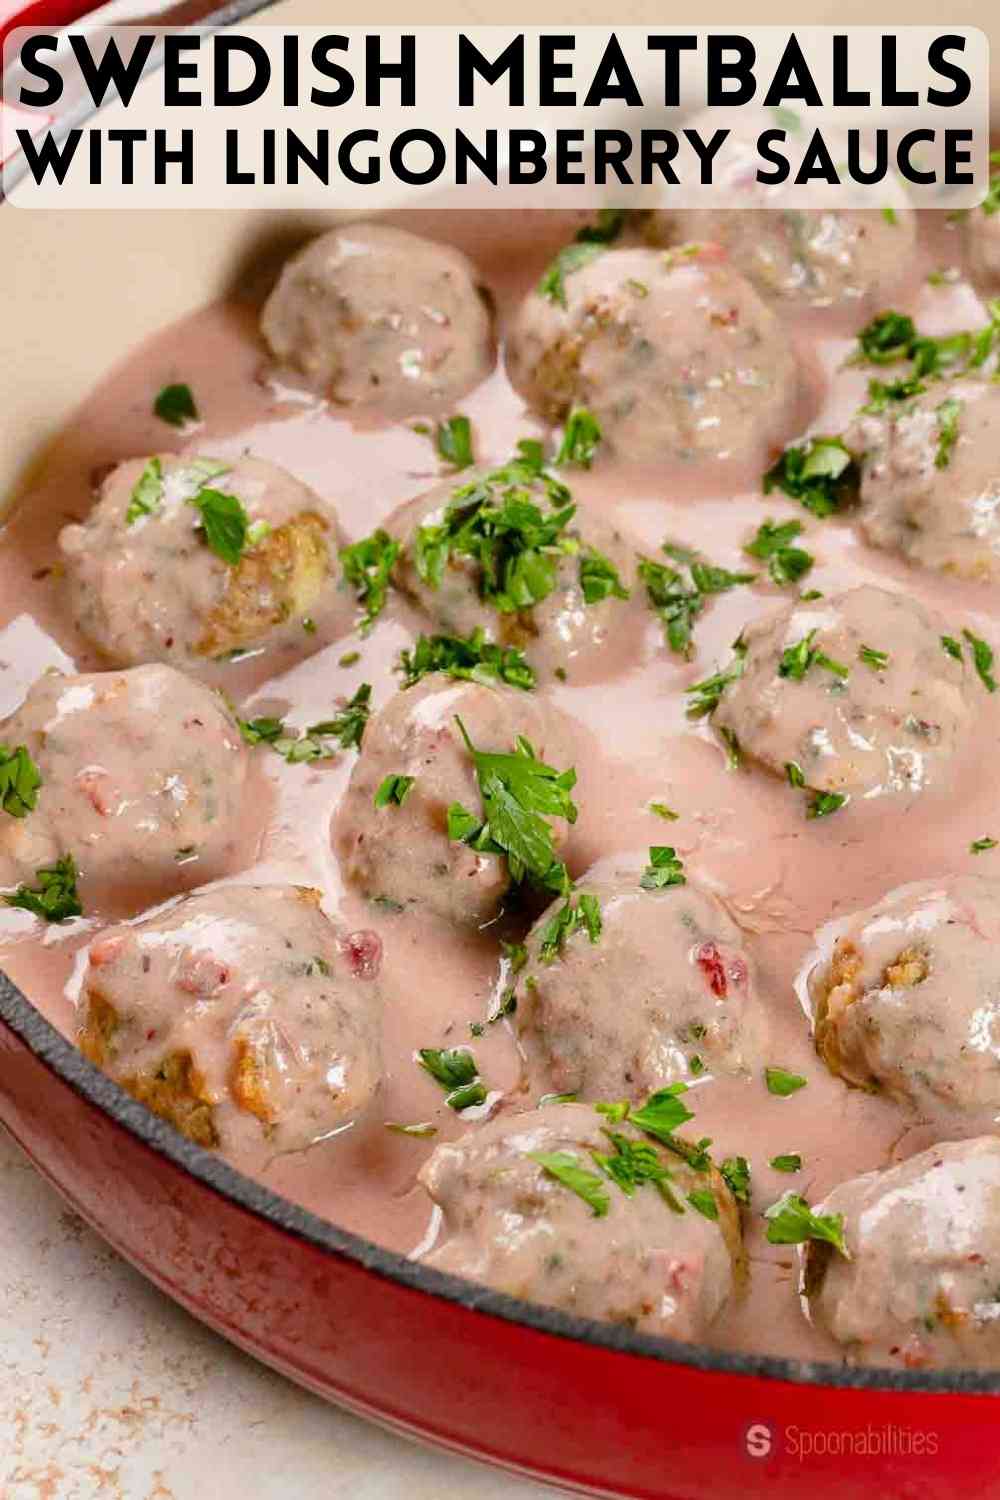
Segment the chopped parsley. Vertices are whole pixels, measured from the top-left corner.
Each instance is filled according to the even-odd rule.
[[[460,718],[455,718],[475,767],[482,803],[482,815],[477,817],[455,802],[448,809],[448,836],[466,843],[477,850],[506,855],[512,879],[517,883],[527,876],[545,888],[566,895],[570,886],[565,866],[555,859],[552,830],[547,818],[556,816],[575,823],[578,811],[570,795],[577,779],[573,768],[561,772],[538,759],[530,742],[518,735],[513,752],[482,751],[473,744]]]
[[[828,816],[840,810],[849,800],[847,795],[843,794],[820,791],[816,791],[807,807],[807,818],[816,819]]]
[[[554,461],[557,466],[571,465],[589,469],[602,438],[602,432],[599,422],[588,409],[580,407],[571,409],[566,421],[560,446]]]
[[[710,1220],[715,1221],[719,1219],[719,1209],[717,1201],[713,1193],[706,1189],[696,1189],[688,1194],[688,1201],[697,1211]]]
[[[957,660],[962,662],[962,649],[961,645],[955,638],[945,635],[940,638],[942,647],[948,655]]]
[[[457,470],[461,470],[472,465],[474,461],[470,419],[464,415],[457,415],[437,423],[435,435],[435,445],[439,456]]]
[[[895,209],[889,205],[882,208],[882,215],[885,221],[892,226],[898,224],[898,217]]]
[[[242,738],[248,745],[253,746],[263,743],[272,745],[286,734],[284,721],[276,717],[266,716],[248,720],[240,718],[237,721]]]
[[[754,539],[745,545],[743,550],[749,555],[767,561],[770,579],[780,587],[795,583],[810,572],[814,563],[814,558],[808,551],[792,544],[802,531],[802,524],[797,519],[779,523],[769,519],[760,525]]]
[[[591,1150],[591,1157],[600,1170],[617,1185],[626,1196],[631,1197],[645,1182],[664,1183],[669,1177],[669,1173],[657,1151],[646,1142],[633,1139],[619,1132],[606,1129],[605,1133],[613,1148],[610,1153]]]
[[[162,464],[159,457],[153,457],[146,464],[132,490],[125,517],[126,525],[131,526],[142,517],[152,515],[158,510],[163,498],[163,483]]]
[[[475,1058],[472,1052],[465,1048],[436,1049],[430,1048],[421,1048],[416,1055],[416,1060],[446,1092],[445,1104],[457,1111],[486,1102],[487,1092],[480,1078]]]
[[[802,1164],[802,1157],[796,1153],[776,1155],[769,1163],[773,1170],[784,1173],[795,1173],[801,1170]]]
[[[199,415],[191,389],[187,384],[178,383],[168,385],[161,389],[153,404],[153,414],[167,424],[179,428],[190,422],[198,421]]]
[[[694,684],[686,691],[690,701],[686,710],[688,718],[695,719],[711,715],[728,687],[742,676],[745,669],[746,653],[747,649],[741,637],[733,645],[734,659],[726,669]]]
[[[569,1189],[587,1203],[595,1217],[603,1217],[609,1212],[609,1196],[602,1176],[583,1167],[575,1154],[565,1151],[528,1153],[529,1159],[541,1166],[545,1173]]]
[[[748,1160],[740,1155],[723,1161],[718,1169],[737,1202],[746,1205],[750,1203],[751,1175]]]
[[[579,542],[565,533],[577,510],[565,485],[543,467],[541,456],[522,443],[520,456],[456,489],[441,521],[419,527],[412,555],[419,576],[432,590],[439,587],[451,557],[470,558],[478,567],[479,597],[501,613],[515,613],[535,605],[555,590],[560,559],[579,550]],[[536,500],[542,498],[549,504],[545,513]]]
[[[545,272],[538,286],[539,294],[563,307],[567,306],[565,278],[585,266],[604,252],[609,244],[618,238],[624,226],[625,211],[605,209],[599,212],[596,224],[581,228],[573,241],[559,251]]]
[[[687,657],[691,655],[693,627],[704,606],[705,597],[727,591],[737,586],[754,581],[754,574],[734,572],[709,562],[690,550],[664,542],[662,550],[677,563],[688,569],[688,578],[677,568],[642,556],[638,563],[638,574],[646,588],[648,605],[660,616],[669,648],[677,654]]]
[[[384,778],[374,796],[374,807],[379,808],[384,808],[388,806],[402,806],[415,781],[414,777],[396,773],[391,773]]]
[[[412,650],[404,649],[401,653],[397,668],[404,676],[403,686],[408,689],[428,674],[442,672],[453,678],[488,683],[499,681],[524,690],[533,689],[536,680],[534,671],[521,651],[513,647],[502,647],[487,640],[483,628],[479,627],[468,637],[448,635],[419,636]]]
[[[769,1066],[764,1069],[766,1087],[771,1094],[781,1097],[787,1097],[806,1086],[807,1081],[804,1077],[792,1073],[782,1068]]]
[[[686,878],[681,860],[677,857],[675,849],[669,846],[650,846],[649,851],[649,863],[645,868],[640,879],[640,888],[647,890],[658,890],[686,884]]]
[[[326,741],[335,738],[343,749],[359,748],[370,711],[371,685],[365,683],[360,685],[353,697],[332,719],[311,725],[298,734],[290,730],[281,719],[270,717],[236,720],[242,737],[248,745],[266,744],[290,764],[299,764],[332,757],[336,752]]]
[[[655,815],[667,821],[677,821],[680,815],[663,802],[655,801],[648,804],[648,810]]]
[[[959,418],[964,404],[956,398],[949,397],[938,405],[935,410],[937,422],[938,440],[935,458],[935,468],[942,469],[947,467],[959,435]]]
[[[779,662],[778,673],[780,677],[798,681],[803,680],[809,671],[815,667],[826,670],[839,679],[846,679],[849,675],[849,667],[831,658],[812,644],[819,630],[815,628],[795,644],[785,649]]]
[[[880,414],[895,404],[910,399],[928,390],[926,385],[917,375],[913,374],[887,382],[872,378],[869,382],[868,389],[868,402],[861,410],[867,414]]]
[[[360,652],[356,650],[352,650],[342,655],[338,660],[338,665],[342,668],[347,668],[357,663],[360,659]]]
[[[916,327],[912,318],[893,311],[886,311],[873,318],[857,335],[858,347],[858,358],[871,363],[883,364],[894,363],[910,357],[910,350],[917,335]]]
[[[67,854],[50,866],[39,868],[36,872],[37,885],[32,887],[22,883],[15,892],[5,894],[3,899],[7,905],[29,911],[49,923],[59,923],[73,917],[82,915],[83,910],[77,890],[78,870],[72,854]]]
[[[992,647],[984,640],[976,636],[966,628],[962,633],[971,648],[975,668],[984,686],[991,694],[997,690],[997,683],[992,674],[992,670],[994,663],[994,653]]]
[[[371,709],[371,699],[372,689],[370,683],[362,683],[348,702],[329,720],[310,726],[306,731],[307,736],[332,737],[337,739],[343,749],[360,748]]]
[[[198,511],[205,542],[213,553],[229,566],[237,566],[247,545],[250,521],[242,503],[236,496],[205,486],[187,501]]]
[[[585,604],[592,605],[611,597],[625,600],[630,597],[630,590],[624,586],[615,566],[606,556],[590,546],[585,546],[579,556],[579,578]]]
[[[991,837],[985,836],[973,841],[970,845],[970,852],[974,854],[991,851],[998,846],[998,841]]]
[[[806,785],[804,773],[798,763],[794,762],[787,762],[784,767],[789,784],[794,788],[799,789],[804,789]]]
[[[36,808],[38,791],[42,784],[41,775],[26,746],[20,745],[12,748],[0,743],[0,810],[15,818],[23,818]]]
[[[788,448],[765,474],[762,481],[763,493],[768,494],[777,488],[791,498],[799,501],[818,518],[828,518],[856,495],[859,481],[858,463],[839,436],[817,436],[806,440],[803,445]]]
[[[674,1132],[694,1117],[679,1095],[687,1091],[684,1083],[676,1083],[651,1094],[640,1108],[631,1110],[628,1117],[636,1128],[674,1149],[678,1149],[678,1144],[674,1139]]]
[[[371,535],[341,549],[339,556],[345,579],[355,589],[358,601],[364,611],[359,624],[362,634],[367,634],[385,605],[391,573],[400,551],[400,544],[383,529],[378,527]]]
[[[771,1244],[799,1244],[811,1239],[829,1243],[845,1258],[850,1258],[843,1235],[843,1216],[839,1214],[824,1215],[815,1213],[800,1195],[790,1191],[764,1212],[764,1218],[768,1220],[767,1239]]]
[[[859,649],[858,656],[860,661],[876,672],[884,670],[890,661],[889,653],[862,644]]]
[[[603,925],[600,906],[596,897],[589,893],[582,893],[575,900],[571,895],[540,931],[539,955],[543,962],[551,962],[562,952],[566,942],[577,929],[585,929],[592,945],[600,940]]]

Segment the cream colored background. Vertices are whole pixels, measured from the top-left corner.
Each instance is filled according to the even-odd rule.
[[[191,1321],[151,1288],[66,1211],[6,1138],[0,1136],[0,1494],[6,1500],[310,1500],[539,1500],[541,1487],[486,1472],[460,1460],[427,1454],[329,1408],[270,1374]],[[0,508],[80,395],[99,373],[148,333],[218,292],[260,239],[274,233],[274,216],[199,214],[195,236],[184,214],[28,213],[0,209],[0,263],[5,291],[0,317]],[[913,23],[981,25],[995,40],[998,30],[993,6],[955,2],[945,20],[929,0],[887,3],[773,4],[754,8],[718,0],[708,15],[670,12],[670,22]],[[293,0],[270,13],[269,20],[300,23],[491,22],[496,14],[483,0],[424,3],[357,0]],[[586,0],[545,0],[520,13],[526,24],[663,23],[664,0],[609,6]],[[1000,96],[999,45],[992,66],[994,101]]]

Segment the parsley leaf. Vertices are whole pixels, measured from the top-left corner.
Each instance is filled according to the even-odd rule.
[[[20,745],[12,748],[0,743],[0,810],[16,818],[23,818],[36,808],[38,791],[42,784],[41,775],[26,746]]]
[[[526,691],[535,687],[535,673],[521,651],[513,647],[502,647],[486,640],[484,631],[479,626],[468,638],[439,634],[431,636],[420,635],[412,650],[403,649],[397,667],[404,675],[403,688],[410,688],[428,674],[442,672],[453,678],[489,684],[498,680]]]
[[[579,578],[585,604],[592,605],[600,602],[609,597],[615,597],[624,600],[630,598],[630,591],[623,584],[615,566],[606,556],[587,545],[581,552],[579,560]]]
[[[242,738],[249,746],[255,746],[261,743],[272,744],[285,734],[284,720],[274,717],[261,717],[249,720],[239,718],[237,722]]]
[[[624,210],[600,210],[596,225],[585,226],[579,230],[574,241],[560,250],[545,272],[538,286],[539,293],[563,308],[567,306],[565,278],[598,257],[621,233],[625,220]]]
[[[416,1060],[447,1092],[445,1103],[456,1112],[484,1102],[488,1096],[480,1078],[475,1058],[470,1050],[462,1048],[441,1049],[423,1048],[417,1052]]]
[[[694,684],[687,691],[687,696],[691,700],[686,711],[689,718],[696,719],[711,715],[729,686],[740,678],[745,670],[746,647],[741,637],[733,645],[734,659],[726,669]]]
[[[913,374],[890,382],[883,382],[877,379],[870,380],[868,387],[868,403],[860,409],[867,414],[880,414],[895,403],[904,401],[923,393],[928,389],[926,385],[917,375]]]
[[[778,673],[780,677],[801,682],[813,667],[818,667],[829,672],[839,679],[846,679],[849,675],[849,669],[843,664],[831,658],[812,644],[819,630],[815,628],[798,642],[785,649],[779,662]]]
[[[992,674],[992,670],[994,663],[994,651],[985,640],[976,636],[966,628],[963,632],[964,637],[971,647],[975,668],[983,684],[990,693],[994,693],[997,689],[997,683]]]
[[[711,563],[689,549],[666,542],[661,549],[675,562],[688,569],[688,579],[677,568],[640,556],[637,571],[646,588],[648,604],[661,618],[670,650],[686,657],[691,655],[693,626],[703,608],[706,596],[727,591],[741,584],[752,582],[755,575],[735,572]]]
[[[874,671],[883,671],[887,666],[890,659],[889,653],[862,644],[859,649],[858,654],[859,660],[869,667]]]
[[[332,737],[337,739],[343,749],[360,748],[371,709],[372,684],[362,683],[348,702],[330,720],[309,726],[305,735],[313,737]]]
[[[791,545],[802,531],[802,524],[795,519],[780,524],[769,519],[760,525],[754,539],[745,545],[743,550],[749,555],[767,561],[769,574],[773,582],[780,587],[796,582],[807,574],[813,567],[814,559],[810,553],[799,547]]]
[[[402,806],[415,781],[414,777],[396,773],[391,773],[384,778],[374,796],[374,807],[383,808],[391,805]]]
[[[785,1173],[795,1173],[802,1169],[802,1157],[796,1153],[789,1153],[776,1156],[770,1160],[770,1165],[773,1170]]]
[[[571,410],[566,420],[561,443],[554,461],[557,466],[571,465],[589,469],[602,438],[602,430],[598,421],[590,411],[580,406]]]
[[[649,811],[655,815],[667,821],[677,821],[680,815],[663,802],[657,801],[653,801],[648,804]]]
[[[201,489],[187,501],[199,512],[206,544],[221,560],[231,566],[237,566],[248,541],[249,519],[242,503],[237,497],[212,488]]]
[[[764,1071],[766,1086],[771,1094],[781,1097],[787,1097],[806,1086],[807,1080],[800,1075],[796,1075],[780,1067],[766,1067]]]
[[[339,557],[345,579],[355,589],[358,600],[364,610],[359,624],[362,634],[367,634],[385,605],[391,573],[400,551],[400,543],[389,536],[384,529],[378,528],[372,534],[340,550]]]
[[[807,808],[807,818],[814,819],[825,817],[839,811],[849,800],[846,794],[816,791]]]
[[[962,648],[960,643],[954,638],[950,636],[941,636],[941,644],[946,653],[958,661],[962,661]]]
[[[451,556],[468,557],[478,566],[479,597],[503,614],[531,608],[555,590],[560,557],[579,551],[579,543],[565,532],[576,511],[566,485],[533,461],[537,455],[526,456],[521,443],[521,456],[456,488],[442,520],[419,527],[412,552],[419,577],[432,589],[438,589]],[[535,501],[543,497],[551,507],[546,514]]]
[[[939,404],[935,410],[938,432],[938,442],[935,457],[935,468],[942,469],[947,467],[959,435],[959,418],[964,404],[956,398],[950,397]]]
[[[436,449],[441,458],[452,465],[457,470],[461,470],[472,465],[474,461],[470,419],[464,415],[457,415],[438,423],[435,436]]]
[[[911,347],[916,337],[916,327],[912,318],[893,311],[886,311],[873,318],[858,334],[858,357],[870,363],[885,364],[898,362],[909,357]]]
[[[970,852],[976,854],[990,851],[998,846],[998,841],[992,837],[986,836],[975,840],[970,845]]]
[[[20,885],[15,892],[6,894],[3,899],[7,905],[29,911],[50,923],[60,923],[72,917],[81,915],[83,910],[77,890],[78,871],[73,855],[68,853],[50,866],[40,868],[36,872],[37,886]]]
[[[599,901],[591,893],[583,893],[575,901],[571,895],[540,931],[539,956],[543,962],[551,962],[562,952],[566,942],[573,933],[582,927],[587,933],[592,945],[600,940],[603,925]]]
[[[546,818],[556,815],[573,824],[578,812],[570,794],[577,778],[573,768],[560,772],[538,759],[530,743],[520,735],[512,752],[483,752],[473,744],[460,717],[455,718],[475,766],[483,808],[482,822],[457,836],[477,849],[506,854],[512,879],[517,883],[527,875],[547,888],[565,891],[569,882],[564,866],[555,860],[552,830]],[[458,826],[458,814],[468,821],[472,817],[455,803],[448,812],[449,830]]]
[[[591,1151],[592,1158],[601,1171],[613,1181],[625,1195],[630,1197],[646,1182],[662,1183],[669,1178],[669,1173],[655,1148],[643,1141],[630,1138],[620,1132],[604,1130],[614,1150],[609,1153]]]
[[[132,490],[125,517],[126,525],[131,526],[142,517],[152,515],[158,510],[163,498],[163,483],[162,464],[159,457],[153,457],[147,463]]]
[[[161,389],[153,404],[153,414],[167,424],[179,428],[189,422],[198,420],[199,414],[190,387],[186,384],[170,384]]]
[[[675,849],[669,846],[650,846],[649,851],[649,863],[644,870],[640,879],[640,888],[648,890],[657,890],[687,883],[681,860],[677,857]]]
[[[830,1243],[845,1258],[850,1258],[843,1235],[843,1216],[839,1214],[825,1215],[815,1213],[800,1195],[790,1191],[764,1212],[764,1219],[769,1220],[766,1239],[773,1244],[799,1244],[811,1239]]]
[[[609,1208],[609,1196],[601,1176],[583,1167],[575,1154],[566,1151],[528,1153],[528,1158],[541,1166],[545,1173],[569,1189],[587,1203],[595,1217],[606,1216]]]
[[[828,518],[856,495],[859,482],[859,470],[855,459],[840,437],[818,436],[806,440],[803,445],[786,449],[762,479],[763,493],[768,494],[777,488],[790,497],[799,501],[818,518]]]
[[[689,1203],[700,1213],[705,1217],[713,1221],[718,1220],[719,1216],[718,1204],[713,1193],[706,1189],[696,1189],[687,1194]]]
[[[629,1115],[632,1124],[644,1133],[675,1149],[679,1145],[674,1139],[674,1132],[694,1117],[679,1096],[686,1091],[686,1086],[680,1082],[652,1093],[639,1109],[631,1111]]]
[[[737,1202],[747,1205],[750,1201],[751,1175],[749,1164],[745,1157],[737,1156],[724,1160],[719,1167],[719,1171]]]

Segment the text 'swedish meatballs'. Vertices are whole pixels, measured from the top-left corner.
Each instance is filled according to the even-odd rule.
[[[889,403],[883,413],[861,415],[846,437],[849,446],[861,453],[860,526],[867,540],[875,546],[897,553],[910,562],[973,581],[1000,582],[1000,385],[970,379],[933,388],[911,400]]]
[[[790,190],[801,200],[802,187],[759,182],[757,139],[762,131],[774,128],[775,121],[764,111],[755,117],[756,130],[741,117],[735,118],[714,174],[718,188],[741,200],[738,208],[695,207],[653,214],[649,227],[656,238],[676,242],[716,242],[726,249],[734,265],[765,298],[795,306],[837,310],[856,316],[885,302],[910,267],[916,243],[916,216],[898,179],[892,173],[867,195],[872,207],[823,206],[821,199],[825,185],[816,190],[816,207],[789,205]],[[720,122],[717,110],[690,122],[713,135]],[[835,136],[826,134],[832,151],[838,153]],[[846,159],[846,138],[840,155]]]
[[[0,811],[0,878],[30,879],[37,871],[71,855],[79,871],[81,892],[140,904],[138,896],[167,895],[230,871],[247,836],[246,787],[249,755],[233,715],[220,695],[170,667],[154,664],[120,672],[71,676],[47,673],[34,684],[21,708],[0,726],[0,744],[25,750],[39,778],[32,809],[15,818]]]
[[[898,1166],[869,1173],[838,1185],[815,1210],[825,1215],[841,1215],[848,1259],[830,1244],[811,1240],[803,1251],[802,1285],[811,1322],[838,1341],[850,1363],[903,1365],[911,1368],[996,1367],[1000,1360],[1000,1140],[995,1135],[932,1147]]]
[[[1000,882],[977,876],[953,877],[906,886],[841,926],[831,954],[809,977],[818,1051],[832,1070],[854,1085],[879,1090],[924,1116],[995,1111],[1000,1107]]]
[[[330,231],[314,240],[288,262],[264,308],[261,323],[262,336],[278,364],[302,376],[312,388],[337,405],[395,419],[443,408],[484,378],[493,366],[494,350],[490,311],[471,264],[459,250],[386,225],[357,223]]]
[[[83,1052],[127,1090],[193,1140],[231,1155],[265,1145],[276,1151],[301,1150],[356,1122],[374,1098],[381,1077],[381,946],[374,932],[342,932],[319,910],[320,893],[304,887],[236,885],[199,892],[133,925],[109,929],[91,942],[83,985],[78,1042]]]
[[[747,627],[732,671],[742,673],[726,686],[714,714],[715,725],[734,737],[741,751],[795,786],[839,799],[921,791],[936,778],[942,765],[962,749],[976,720],[975,674],[942,643],[949,625],[910,597],[866,585],[820,601],[795,603]],[[829,805],[810,803],[814,815]]]
[[[727,1188],[714,1168],[697,1169],[623,1125],[607,1129],[607,1120],[585,1106],[563,1103],[516,1116],[505,1115],[435,1150],[419,1176],[442,1213],[444,1242],[424,1259],[430,1266],[484,1283],[505,1293],[574,1313],[684,1340],[700,1339],[743,1283],[744,1265],[738,1210]]]
[[[523,303],[511,329],[506,355],[509,378],[528,403],[551,422],[562,422],[575,404],[589,408],[601,425],[605,447],[619,461],[648,465],[718,458],[759,458],[766,448],[788,434],[800,378],[786,330],[718,247],[691,245],[665,252],[641,248],[600,249],[581,265],[573,261],[556,277],[550,272]]]
[[[728,1074],[758,1072],[764,1063],[766,1031],[752,964],[739,931],[715,896],[685,883],[678,864],[643,871],[638,862],[635,869],[585,875],[568,898],[553,904],[534,925],[526,941],[526,961],[514,981],[515,1021],[537,1089],[576,1094],[585,1099],[638,1099],[658,1089],[711,1071]]]
[[[528,692],[432,677],[396,694],[370,721],[335,823],[334,840],[346,878],[369,898],[475,927],[493,920],[513,880],[528,877],[541,882],[558,874],[557,853],[576,810],[570,795],[575,778],[567,751],[568,735],[553,711]]]
[[[402,546],[393,574],[397,586],[422,608],[437,632],[467,637],[480,628],[488,640],[523,650],[540,677],[550,679],[558,672],[576,683],[606,677],[626,667],[638,653],[646,611],[631,584],[636,551],[616,524],[573,502],[569,489],[552,474],[515,460],[457,484],[450,480],[402,506],[386,524]]]
[[[247,456],[230,463],[195,456],[162,456],[123,462],[108,475],[87,521],[65,527],[60,536],[71,608],[78,628],[114,666],[160,660],[202,675],[214,660],[261,648],[290,660],[313,651],[323,638],[350,630],[353,610],[349,594],[337,588],[338,519],[330,506],[281,467]]]

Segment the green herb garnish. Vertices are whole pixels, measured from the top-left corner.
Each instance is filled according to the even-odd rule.
[[[158,510],[163,498],[163,483],[162,464],[159,457],[152,457],[145,466],[131,493],[130,500],[125,517],[126,525],[131,526],[142,517],[152,515]]]
[[[681,860],[677,857],[675,849],[669,846],[650,846],[649,851],[649,863],[645,868],[640,879],[640,888],[648,890],[658,890],[686,884],[686,878]]]
[[[741,1156],[726,1159],[720,1164],[719,1171],[737,1202],[747,1205],[750,1201],[751,1183],[751,1174],[748,1160]]]
[[[630,1111],[629,1118],[636,1128],[674,1149],[678,1149],[678,1144],[674,1139],[674,1132],[694,1117],[679,1095],[687,1091],[684,1083],[676,1083],[651,1094],[639,1109]]]
[[[764,1212],[764,1218],[768,1220],[767,1239],[771,1244],[799,1244],[811,1239],[830,1243],[845,1258],[850,1258],[843,1235],[843,1216],[839,1214],[825,1215],[815,1213],[800,1195],[790,1191]]]
[[[816,791],[807,808],[807,818],[816,819],[828,816],[840,810],[849,800],[846,794]]]
[[[829,518],[857,493],[859,474],[857,462],[840,437],[818,436],[807,440],[803,445],[788,448],[764,476],[762,482],[763,493],[768,494],[777,488],[790,497],[799,501],[818,518]]]
[[[529,1159],[537,1163],[547,1174],[566,1187],[587,1203],[595,1217],[605,1216],[609,1208],[609,1198],[604,1179],[596,1173],[584,1168],[575,1154],[565,1151],[528,1153]]]
[[[422,1048],[417,1053],[416,1060],[447,1093],[445,1104],[457,1111],[486,1102],[486,1090],[480,1079],[475,1058],[470,1050],[463,1048],[438,1049]]]
[[[571,895],[540,931],[539,956],[543,962],[551,962],[562,952],[566,942],[573,933],[579,929],[585,930],[592,945],[600,940],[603,925],[600,906],[596,897],[585,892],[574,899]]]
[[[992,670],[994,663],[994,652],[990,645],[984,640],[976,636],[966,628],[962,634],[971,647],[975,668],[983,684],[990,693],[994,693],[997,689],[997,683],[992,674]]]
[[[991,851],[997,847],[998,840],[988,836],[984,836],[974,841],[970,844],[970,852],[974,854]]]
[[[677,821],[680,815],[663,802],[655,801],[648,804],[649,811],[655,815],[667,821]]]
[[[780,677],[797,681],[803,680],[809,671],[815,667],[823,669],[842,680],[849,676],[849,667],[831,658],[812,644],[819,631],[815,628],[795,644],[785,649],[779,662],[778,673]]]
[[[360,622],[361,633],[366,635],[385,606],[392,569],[400,553],[400,543],[389,536],[385,529],[379,528],[368,536],[340,550],[339,558],[345,579],[354,588],[363,612]]]
[[[404,649],[401,653],[397,669],[404,674],[403,688],[411,687],[426,675],[441,672],[453,678],[490,684],[499,681],[527,691],[535,686],[535,673],[521,651],[513,647],[502,647],[487,640],[480,626],[468,638],[449,635],[419,636],[412,650]]]
[[[560,250],[545,272],[538,288],[540,294],[564,308],[567,306],[565,278],[598,257],[621,233],[625,220],[625,212],[620,210],[600,210],[596,224],[579,229],[574,241]]]
[[[176,427],[183,427],[186,423],[198,420],[199,415],[190,386],[178,383],[165,386],[156,397],[153,406],[153,414],[167,424]]]
[[[890,660],[889,653],[868,646],[863,644],[859,649],[858,655],[861,662],[868,666],[874,671],[881,671],[886,668]]]
[[[713,1221],[717,1221],[719,1217],[719,1211],[718,1204],[713,1193],[706,1189],[696,1189],[687,1194],[689,1203],[700,1213],[705,1217]]]
[[[402,806],[415,781],[414,777],[396,773],[390,773],[383,780],[376,792],[374,798],[374,807],[379,808],[384,808],[391,805],[396,806]]]
[[[912,317],[888,310],[873,318],[858,334],[859,357],[870,363],[885,364],[898,362],[909,357],[909,351],[917,335]]]
[[[585,604],[592,605],[611,597],[625,600],[630,597],[630,591],[623,584],[615,566],[606,556],[590,546],[585,546],[581,551],[579,559],[579,578]]]
[[[38,791],[42,784],[41,775],[26,746],[8,747],[0,742],[0,810],[15,818],[23,818],[36,808]]]
[[[78,871],[73,855],[68,853],[50,866],[39,868],[36,872],[37,885],[32,887],[22,883],[14,893],[5,894],[3,899],[8,906],[24,909],[50,923],[60,923],[70,918],[81,915],[83,910],[77,890]]]
[[[734,659],[726,669],[692,685],[687,691],[689,702],[686,716],[694,720],[712,714],[728,687],[742,676],[745,669],[747,648],[741,637],[733,645]]]
[[[240,561],[248,542],[249,519],[243,504],[236,496],[207,487],[200,490],[187,501],[198,511],[205,542],[213,553],[229,566],[236,566]]]
[[[802,1157],[796,1153],[789,1153],[776,1156],[770,1160],[770,1165],[773,1170],[785,1173],[795,1173],[802,1169]]]
[[[765,1080],[768,1091],[772,1094],[781,1097],[787,1097],[806,1086],[807,1080],[800,1075],[796,1075],[782,1068],[769,1066],[765,1068]]]
[[[567,417],[560,446],[554,461],[557,466],[572,465],[589,469],[602,438],[602,432],[599,422],[587,408],[578,407],[572,409]]]
[[[802,531],[802,524],[795,519],[780,524],[769,519],[761,524],[753,540],[744,546],[744,551],[749,555],[767,561],[769,574],[773,582],[780,587],[797,582],[813,568],[814,559],[810,553],[792,544]]]
[[[935,409],[938,433],[938,440],[935,458],[935,468],[942,469],[947,467],[959,435],[959,418],[964,404],[956,398],[950,397],[939,404]]]
[[[438,423],[435,435],[435,443],[437,451],[441,458],[450,464],[458,471],[473,465],[474,460],[470,419],[463,415],[457,415]]]

